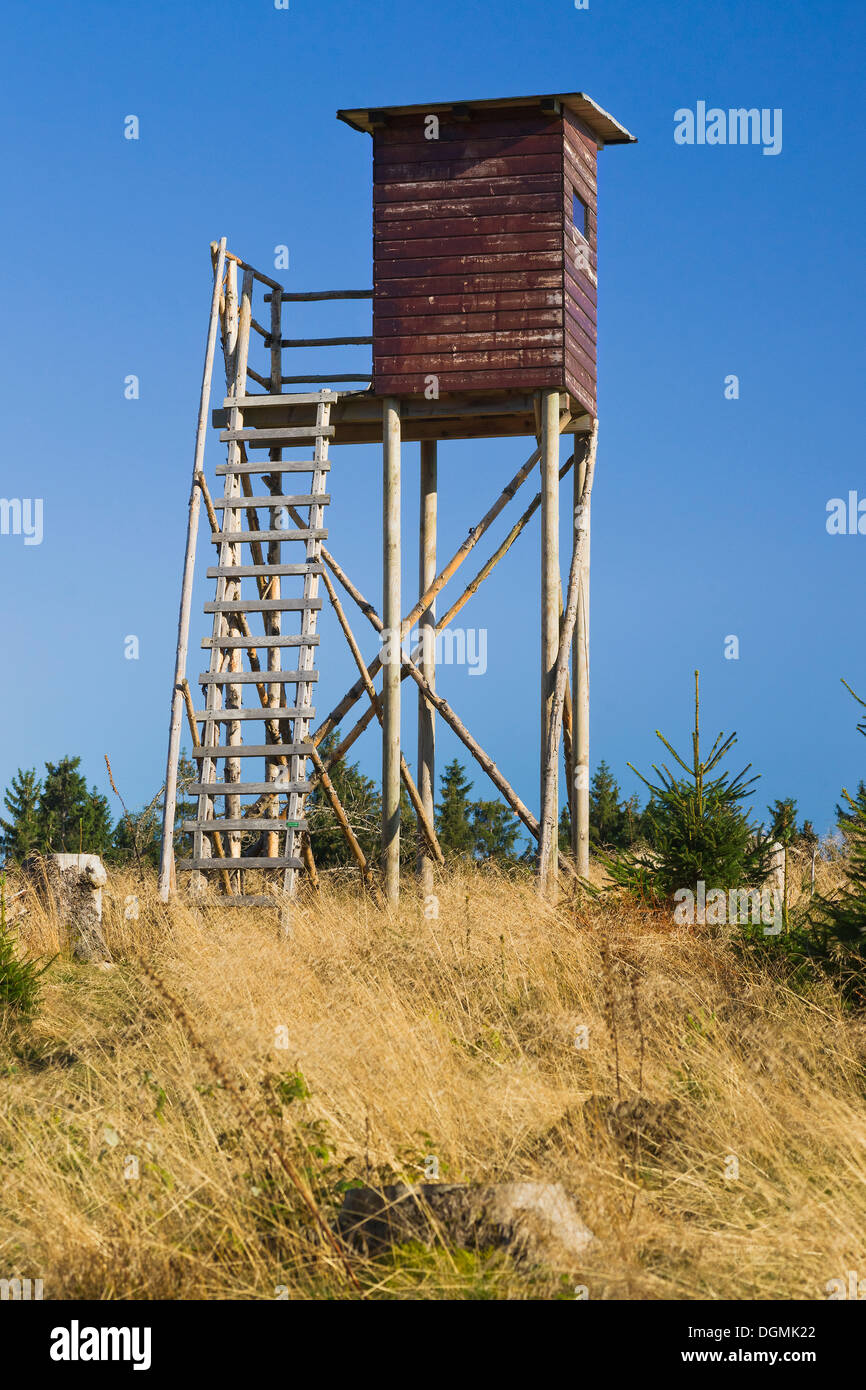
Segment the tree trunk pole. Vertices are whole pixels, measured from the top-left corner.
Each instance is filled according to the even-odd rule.
[[[400,715],[401,693],[401,489],[400,461],[401,429],[399,402],[394,398],[386,398],[383,405],[383,669],[382,828],[382,863],[386,901],[395,907],[399,900],[400,856]]]
[[[437,475],[437,441],[421,441],[420,450],[419,578],[419,593],[424,594],[436,578],[438,480]],[[433,823],[435,816],[435,711],[420,691],[418,697],[418,790],[429,822]],[[436,622],[435,600],[419,619],[419,624],[422,650],[419,666],[430,687],[435,689],[436,664],[435,655]],[[424,840],[420,839],[417,865],[421,892],[426,896],[433,892],[433,863]]]
[[[187,536],[179,614],[175,672],[172,700],[166,772],[159,883],[160,899],[168,901],[172,888],[174,859],[173,836],[177,794],[177,772],[184,705],[183,683],[185,678],[201,492],[197,481],[202,472],[223,275],[225,262],[226,239],[222,238],[219,243],[214,273],[214,280],[194,452],[193,477],[189,504]]]
[[[573,750],[574,780],[572,795],[572,844],[577,872],[582,877],[587,877],[589,869],[589,789],[590,775],[589,752],[589,615],[590,585],[590,516],[591,494],[581,503],[591,445],[587,445],[573,475],[575,523],[578,519],[577,508],[583,505],[583,514],[580,519],[585,534],[583,555],[580,570],[577,614],[572,657],[572,686],[574,693],[574,727]],[[575,528],[574,545],[578,542],[578,532]]]
[[[540,399],[541,415],[540,458],[541,480],[541,652],[540,804],[542,808],[550,799],[556,808],[558,801],[558,763],[550,766],[546,756],[552,711],[554,677],[559,645],[559,608],[561,588],[559,557],[559,393],[555,390],[543,390]]]
[[[567,598],[556,660],[547,744],[544,756],[545,789],[540,818],[539,851],[539,892],[555,898],[557,878],[555,868],[558,861],[558,806],[555,796],[556,788],[551,776],[558,765],[558,751],[568,679],[569,652],[572,647],[577,619],[581,577],[585,561],[586,546],[588,539],[587,520],[593,480],[597,437],[597,422],[594,427],[587,456],[584,483],[574,515],[574,542],[569,577]]]

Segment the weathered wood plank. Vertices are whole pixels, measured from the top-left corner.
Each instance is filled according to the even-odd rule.
[[[554,167],[561,149],[562,137],[559,131],[527,132],[516,129],[504,134],[473,132],[462,139],[442,138],[442,126],[438,140],[425,139],[422,128],[416,138],[399,141],[376,141],[374,149],[374,175],[388,178],[392,167],[414,167],[423,165],[452,167],[469,163],[487,165],[491,160],[536,157],[544,158],[544,167]]]
[[[448,333],[453,341],[455,335],[489,334],[511,332],[521,336],[521,329],[533,332],[546,328],[563,330],[563,306],[557,307],[482,313],[453,313],[395,316],[386,316],[378,319],[376,337],[378,345],[385,339],[399,340],[413,323],[426,334]]]
[[[458,275],[443,273],[432,275],[388,275],[379,272],[376,289],[377,302],[380,298],[398,299],[417,296],[462,293],[497,293],[501,291],[539,290],[550,289],[562,291],[562,255],[557,265],[551,269],[538,268],[517,270],[507,269],[467,272]]]
[[[518,314],[561,310],[564,296],[561,285],[555,289],[501,291],[497,293],[453,294],[428,293],[423,295],[400,297],[380,296],[376,308],[377,333],[383,331],[383,323],[392,318],[408,317],[412,319],[449,314],[463,316],[475,313],[491,315],[508,312]]]
[[[467,199],[461,195],[446,195],[421,201],[409,198],[404,202],[376,203],[373,212],[374,233],[398,235],[408,223],[420,227],[446,220],[479,222],[490,225],[483,230],[521,230],[524,222],[528,224],[536,218],[553,218],[561,222],[563,201],[561,188],[550,193],[516,194],[505,196],[481,195]],[[507,224],[513,221],[522,225],[512,227]]]
[[[203,723],[226,724],[237,720],[244,721],[274,721],[279,723],[297,718],[312,718],[315,714],[315,707],[305,706],[280,707],[276,708],[264,707],[253,708],[194,711],[195,720]]]
[[[274,471],[273,462],[268,459],[258,461],[246,461],[232,465],[226,464],[217,466],[214,471],[217,476],[224,476],[228,474],[257,474],[270,473]],[[280,473],[298,473],[313,472],[315,467],[312,460],[288,460],[282,459],[280,463]],[[331,464],[323,464],[323,469],[329,469]]]
[[[216,684],[222,686],[230,684],[250,684],[261,685],[284,684],[296,684],[302,680],[317,681],[320,674],[316,671],[306,674],[297,670],[289,671],[268,670],[256,672],[242,672],[200,673],[197,681],[198,685]]]
[[[480,388],[503,389],[511,387],[525,389],[540,389],[545,386],[565,386],[564,367],[556,367],[459,371],[437,371],[440,390],[458,392]],[[377,379],[377,391],[384,395],[424,395],[428,385],[424,375],[420,373],[383,372]],[[454,431],[450,437],[465,437],[465,431]],[[439,437],[446,437],[446,431],[441,431]]]
[[[423,258],[437,258],[467,255],[478,256],[499,256],[510,253],[527,256],[531,253],[559,251],[562,245],[562,227],[560,222],[558,228],[506,234],[500,232],[478,233],[450,236],[436,226],[427,230],[425,236],[408,238],[391,236],[387,238],[377,237],[373,243],[377,264]]]
[[[561,326],[557,328],[510,330],[493,330],[486,332],[473,332],[457,329],[450,333],[439,334],[415,333],[405,337],[388,336],[377,340],[376,363],[382,362],[386,353],[394,356],[407,357],[413,356],[436,357],[443,353],[458,357],[465,353],[480,350],[497,353],[502,350],[536,349],[540,351],[552,348],[561,351],[563,342],[563,331]]]
[[[491,212],[488,216],[477,213],[471,204],[465,204],[452,213],[441,211],[432,215],[420,215],[414,211],[415,205],[406,205],[406,216],[399,220],[374,216],[374,236],[377,247],[385,243],[388,238],[410,240],[438,235],[449,237],[488,235],[522,235],[543,231],[560,232],[562,225],[562,206],[559,198],[551,197],[548,201],[553,205],[547,210],[537,207],[513,214]],[[446,206],[440,203],[439,208]]]
[[[203,611],[213,613],[251,613],[281,611],[302,611],[308,609],[320,609],[323,602],[321,598],[302,597],[298,598],[282,598],[270,600],[241,599],[237,600],[218,600],[206,602]]]
[[[496,254],[446,254],[414,258],[383,258],[376,263],[376,285],[382,280],[407,279],[416,278],[428,283],[431,278],[458,275],[502,274],[506,272],[532,274],[536,271],[557,270],[563,264],[563,251],[561,244],[555,249],[526,252],[503,252]],[[244,438],[255,435],[257,431],[243,431]],[[260,430],[259,437],[266,433]]]
[[[267,440],[272,444],[289,443],[294,440],[311,440],[316,436],[322,434],[330,436],[334,434],[334,426],[319,426],[311,424],[297,427],[288,426],[275,429],[259,429],[253,428],[221,431],[219,438],[223,442],[235,442],[252,440]],[[232,471],[239,471],[237,467]]]
[[[257,531],[239,530],[212,532],[212,539],[216,542],[226,541],[240,543],[239,542],[281,540],[288,542],[306,541],[314,538],[327,540],[328,532],[326,528],[293,528],[291,529],[263,530]]]
[[[229,650],[236,647],[251,648],[286,647],[310,645],[317,645],[320,638],[316,635],[305,636],[301,634],[282,635],[278,637],[252,634],[248,636],[226,636],[206,638],[201,641],[202,648],[216,647],[220,650]]]
[[[207,748],[201,747],[192,750],[191,755],[194,759],[218,758],[229,756],[250,757],[296,756],[307,757],[311,756],[313,745],[309,743],[293,743],[253,745],[212,745]]]
[[[287,494],[245,495],[240,499],[214,501],[213,506],[216,511],[229,509],[290,506],[296,507],[310,505],[316,502],[325,505],[330,504],[331,498],[329,494],[306,494]],[[272,471],[277,474],[281,469],[274,467]]]
[[[461,183],[462,181],[523,178],[539,175],[550,177],[559,171],[561,159],[560,149],[546,153],[532,155],[512,154],[496,156],[485,159],[453,159],[440,163],[432,159],[390,164],[378,170],[380,177],[384,173],[389,183],[415,181],[434,183]]]
[[[315,562],[305,561],[295,564],[262,564],[209,567],[206,571],[206,578],[230,577],[235,578],[264,577],[298,577],[310,573],[322,573],[323,566]]]
[[[546,367],[562,361],[563,351],[561,343],[559,347],[518,349],[456,351],[452,353],[408,354],[376,357],[377,377],[379,372],[412,372],[413,366],[420,372],[436,374],[445,371],[503,368]]]
[[[494,179],[480,175],[475,178],[464,177],[460,181],[459,190],[451,186],[445,180],[423,178],[416,172],[408,178],[396,178],[392,181],[373,183],[373,205],[388,203],[402,204],[414,200],[421,202],[447,197],[464,199],[552,194],[562,196],[562,177],[558,172],[537,174],[522,172]]]

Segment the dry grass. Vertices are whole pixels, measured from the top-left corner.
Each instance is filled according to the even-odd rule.
[[[583,1284],[593,1299],[821,1299],[828,1279],[866,1266],[866,1026],[819,983],[796,994],[772,968],[737,950],[724,931],[687,932],[607,903],[576,918],[570,906],[543,907],[527,880],[456,870],[439,883],[439,918],[430,921],[410,888],[398,916],[381,915],[348,884],[327,884],[297,911],[291,941],[282,941],[265,912],[159,905],[153,887],[114,880],[106,907],[107,933],[118,964],[109,972],[60,958],[47,974],[43,1006],[32,1024],[0,1035],[0,1274],[42,1277],[48,1298],[274,1298],[282,1286],[290,1297],[570,1297]],[[285,1165],[301,1170],[319,1214],[330,1219],[346,1180],[423,1179],[426,1157],[436,1156],[440,1178],[471,1181],[532,1177],[562,1180],[599,1239],[570,1279],[518,1270],[504,1256],[404,1249],[387,1261],[342,1263],[318,1230]],[[58,923],[34,905],[21,930],[28,951],[56,951]],[[129,891],[142,898],[138,921],[124,920],[123,901]],[[138,1160],[138,1178],[123,1178],[128,1156]]]

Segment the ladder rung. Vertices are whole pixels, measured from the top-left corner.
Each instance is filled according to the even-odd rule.
[[[213,502],[214,509],[219,510],[268,507],[279,508],[286,506],[303,506],[317,504],[328,505],[331,500],[330,494],[318,494],[308,493],[292,495],[270,495],[242,496]]]
[[[267,793],[278,795],[294,792],[303,794],[311,790],[312,783],[305,781],[279,783],[269,782],[232,783],[220,782],[195,783],[188,786],[187,791],[192,795],[209,795],[221,797],[244,793],[261,795]]]
[[[334,405],[338,400],[338,394],[325,390],[316,392],[268,394],[258,394],[246,395],[238,398],[226,397],[223,402],[226,410],[236,407],[245,411],[248,407],[269,406],[278,406],[319,403]]]
[[[209,871],[232,871],[256,868],[264,869],[282,867],[304,868],[303,861],[296,858],[227,858],[214,857],[210,858],[179,860],[176,865],[176,871],[202,870]]]
[[[269,474],[276,471],[273,460],[256,462],[245,461],[234,465],[217,465],[214,470],[215,476],[228,476],[244,474]],[[294,473],[324,471],[330,471],[330,463],[326,460],[304,459],[306,460],[279,460],[278,469],[280,473]]]
[[[236,430],[226,429],[221,431],[219,438],[221,442],[256,441],[261,442],[266,441],[274,446],[279,443],[333,436],[335,429],[332,425],[309,425],[304,426],[284,426],[276,428],[243,428]]]
[[[200,829],[209,833],[221,831],[267,830],[284,831],[288,828],[307,830],[307,821],[295,821],[289,822],[285,819],[274,818],[256,819],[251,818],[231,819],[215,819],[208,820],[193,820],[183,822],[181,829],[187,833]]]
[[[268,474],[277,471],[281,473],[291,472],[296,473],[303,472],[330,471],[330,463],[325,460],[311,460],[280,460],[278,470],[275,470],[274,461],[246,462],[230,465],[217,465],[214,471],[216,476],[224,476],[246,474]]]
[[[214,543],[224,542],[235,543],[254,541],[269,541],[276,540],[290,542],[306,541],[312,539],[327,539],[329,531],[325,528],[299,528],[295,529],[222,531],[212,531],[211,538]]]
[[[319,671],[311,670],[306,671],[296,670],[295,671],[241,672],[200,673],[197,682],[199,686],[212,684],[221,686],[259,684],[269,685],[276,684],[296,684],[319,680]]]
[[[204,606],[204,613],[257,613],[281,611],[300,611],[314,609],[321,609],[323,600],[319,598],[305,597],[304,598],[260,600],[217,600],[206,602]]]
[[[278,648],[319,645],[319,635],[290,634],[277,636],[229,636],[202,639],[201,644],[203,648],[217,647],[221,650],[240,648]]]
[[[258,720],[283,722],[287,719],[312,718],[315,714],[315,708],[310,706],[294,706],[290,707],[248,709],[229,709],[197,711],[193,715],[198,722],[227,723],[248,720]]]
[[[194,759],[233,757],[266,757],[293,756],[310,757],[314,746],[308,743],[288,743],[286,744],[254,745],[213,745],[209,747],[198,747],[192,750],[191,755]]]
[[[304,576],[308,574],[323,574],[324,566],[318,562],[308,561],[304,563],[281,565],[218,566],[207,568],[206,578],[283,577]]]

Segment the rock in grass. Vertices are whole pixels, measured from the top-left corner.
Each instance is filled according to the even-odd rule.
[[[488,1185],[428,1184],[411,1187],[400,1183],[379,1189],[361,1188],[347,1190],[336,1224],[343,1237],[362,1253],[372,1255],[408,1241],[418,1241],[429,1247],[439,1244],[472,1250],[503,1249],[521,1262],[569,1273],[595,1237],[579,1217],[576,1207],[559,1183],[524,1181]]]
[[[32,871],[39,887],[55,907],[62,925],[68,934],[73,956],[78,961],[92,963],[110,963],[110,956],[102,932],[102,889],[107,880],[107,873],[100,857],[94,854],[56,853],[38,861]]]

